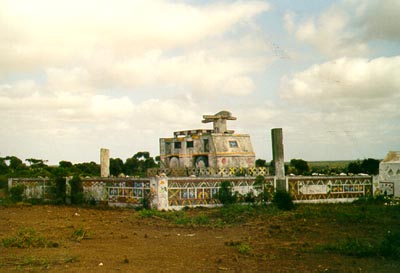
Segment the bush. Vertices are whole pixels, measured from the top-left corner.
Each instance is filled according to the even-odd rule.
[[[83,202],[83,187],[82,182],[79,176],[74,176],[69,182],[69,183],[71,187],[71,203],[74,204],[82,204]]]
[[[274,195],[272,201],[272,203],[282,210],[291,210],[294,208],[294,204],[292,198],[288,192],[284,191],[276,191]]]
[[[143,193],[145,193],[143,198],[140,201],[140,202],[142,206],[142,208],[147,209],[151,209],[152,205],[152,201],[154,196],[152,194],[150,190],[147,190]]]
[[[25,186],[21,184],[17,184],[19,185],[14,186],[10,189],[9,190],[10,198],[12,202],[21,202],[23,199],[23,195],[25,188]]]
[[[232,188],[230,182],[226,181],[225,181],[221,183],[220,188],[218,192],[217,196],[220,202],[225,205],[227,204],[231,204],[235,203],[236,199],[236,195],[232,193]]]
[[[60,176],[57,176],[55,179],[54,193],[55,199],[55,203],[58,204],[64,204],[66,200],[66,185],[65,178]]]

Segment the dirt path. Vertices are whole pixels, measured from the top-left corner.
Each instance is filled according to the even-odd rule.
[[[296,219],[291,213],[283,214],[266,219],[256,218],[243,224],[219,227],[205,226],[179,226],[158,217],[142,218],[133,210],[126,209],[104,210],[97,209],[50,206],[18,206],[13,207],[0,207],[0,239],[14,237],[21,229],[31,228],[40,236],[51,242],[53,247],[31,248],[0,247],[0,271],[5,272],[144,272],[394,272],[399,263],[378,258],[357,258],[315,250],[315,246],[321,243],[335,242],[350,232],[345,227],[341,228],[339,224],[325,221],[311,221],[304,219]],[[205,211],[195,211],[191,214],[201,214]]]

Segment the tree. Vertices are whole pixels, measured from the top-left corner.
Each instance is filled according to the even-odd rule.
[[[301,175],[307,174],[310,170],[309,166],[307,162],[301,159],[292,159],[290,162],[290,166],[294,168],[296,173],[296,174]]]
[[[8,166],[6,162],[6,158],[1,158],[0,156],[0,172],[3,173],[7,173],[9,170]]]
[[[130,158],[129,158],[125,161],[124,168],[127,175],[133,175],[142,176],[146,173],[147,169],[156,167],[158,165],[157,164],[152,157],[151,158],[149,152],[138,152]]]
[[[125,171],[127,175],[133,175],[138,174],[139,164],[139,160],[133,156],[133,157],[126,159],[124,166]]]
[[[369,159],[365,159],[362,161],[359,160],[352,162],[349,163],[347,168],[349,173],[353,173],[356,174],[360,173],[364,173],[372,175],[375,175],[379,173],[379,167],[380,161],[376,159],[368,158]]]
[[[22,160],[14,156],[7,156],[6,159],[7,160],[9,161],[9,167],[12,171],[16,171],[20,170],[27,169],[26,165],[22,162]]]
[[[79,163],[74,165],[82,174],[86,175],[95,176],[99,176],[100,174],[100,165],[92,161],[93,162],[86,163],[88,162],[83,163]]]
[[[30,168],[42,168],[47,166],[48,165],[44,164],[44,160],[40,159],[28,158],[30,159],[26,159],[24,160],[30,163]]]
[[[71,162],[67,161],[60,161],[59,163],[59,167],[63,168],[68,169],[73,167],[73,164]]]
[[[257,159],[255,162],[256,167],[267,167],[267,165],[266,160],[262,159]]]
[[[347,169],[348,173],[353,173],[357,174],[362,172],[361,163],[358,159],[357,161],[352,162],[351,161],[348,165]]]
[[[380,160],[369,158],[368,159],[364,159],[361,164],[361,168],[363,172],[372,175],[377,175],[379,172],[379,168]]]
[[[118,176],[120,174],[125,172],[124,169],[124,164],[122,160],[123,159],[117,158],[110,158],[110,174],[114,176]]]

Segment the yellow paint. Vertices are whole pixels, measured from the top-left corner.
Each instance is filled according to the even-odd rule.
[[[255,153],[247,152],[221,152],[217,153],[208,153],[190,154],[167,154],[163,156],[166,157],[186,157],[201,156],[205,156],[209,155],[216,156],[233,156],[242,155],[255,156]]]

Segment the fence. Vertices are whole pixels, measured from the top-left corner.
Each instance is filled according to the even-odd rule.
[[[290,194],[295,201],[302,202],[336,202],[350,201],[365,196],[373,196],[373,180],[371,176],[346,176],[340,177],[287,177],[287,186]]]
[[[88,202],[113,206],[135,206],[140,205],[141,201],[147,198],[158,210],[180,209],[186,206],[190,207],[203,206],[209,207],[221,205],[217,195],[223,182],[228,182],[233,192],[237,193],[238,202],[246,202],[253,198],[260,198],[260,194],[265,194],[271,196],[276,188],[276,178],[271,176],[256,177],[252,176],[234,177],[169,177],[162,175],[158,177],[146,178],[83,178],[82,182],[84,199]],[[350,201],[360,197],[373,195],[373,179],[369,176],[340,176],[336,177],[286,177],[286,187],[295,202],[341,202]],[[51,189],[54,185],[54,181],[48,178],[32,179],[9,179],[9,188],[21,184],[25,185],[24,197],[29,198],[41,198],[47,200],[53,198]],[[69,185],[69,179],[66,179],[67,200],[71,195],[71,189]]]
[[[207,167],[205,168],[196,168],[198,167],[187,168],[181,167],[183,168],[152,168],[148,170],[147,175],[149,177],[153,177],[162,175],[166,175],[169,177],[188,177],[192,176],[201,177],[225,177],[248,176],[252,177],[263,176],[269,176],[269,169],[266,167],[252,167],[248,168],[240,167],[218,168]]]
[[[132,178],[84,178],[82,181],[84,199],[90,202],[107,204],[113,206],[132,206],[139,205],[140,203],[145,197],[150,195],[150,179]],[[69,180],[67,178],[67,186]]]
[[[220,202],[217,195],[223,182],[228,182],[233,192],[237,193],[238,201],[246,202],[246,197],[257,197],[265,191],[269,193],[272,196],[275,185],[275,177],[265,177],[261,180],[258,180],[254,177],[242,177],[220,178],[202,178],[188,177],[186,178],[166,178],[165,184],[167,185],[167,196],[168,204],[166,209],[179,209],[186,206],[192,207],[199,206],[214,206],[220,204]]]
[[[18,185],[23,185],[25,189],[23,194],[24,198],[29,199],[35,199],[52,200],[54,197],[54,190],[55,182],[53,179],[45,178],[8,178],[8,187],[9,189]]]

